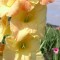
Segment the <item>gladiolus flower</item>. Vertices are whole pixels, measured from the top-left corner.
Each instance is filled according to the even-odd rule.
[[[37,38],[33,36],[31,36],[31,34],[37,32],[34,30],[32,31],[31,29],[27,28],[26,29],[20,30],[17,35],[16,39],[12,37],[8,37],[6,40],[8,44],[6,45],[11,46],[9,47],[13,49],[11,50],[18,51],[24,53],[24,52],[27,53],[32,51],[36,51],[38,49],[39,45],[39,41],[36,40]],[[14,41],[15,41],[15,42],[14,43]],[[33,42],[34,42],[34,43],[33,44]],[[35,45],[36,44],[38,45]],[[35,47],[34,48],[34,46],[35,46]]]
[[[44,32],[45,32],[45,18],[46,18],[46,15],[45,14],[46,14],[46,6],[42,6],[42,5],[38,4],[35,7],[32,11],[28,12],[27,14],[26,11],[22,11],[21,9],[18,15],[16,15],[14,17],[12,17],[11,22],[12,25],[10,25],[11,31],[13,33],[13,36],[12,37],[15,36],[14,38],[7,38],[6,41],[7,42],[7,46],[9,46],[11,50],[12,49],[13,51],[17,51],[20,52],[24,54],[25,53],[33,52],[34,51],[34,52],[38,52],[39,51],[40,43],[39,43],[40,41],[39,39],[41,39],[44,36]],[[16,33],[17,32],[16,36],[14,35],[14,33]],[[18,30],[18,32],[17,31]],[[13,32],[15,32],[13,33]],[[35,46],[35,47],[34,47]]]
[[[59,48],[53,48],[53,52],[56,54],[58,54],[59,50]]]
[[[60,27],[56,27],[57,30],[60,30]]]

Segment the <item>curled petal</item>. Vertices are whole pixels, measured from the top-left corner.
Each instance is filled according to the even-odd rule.
[[[32,33],[35,33],[35,30],[27,28],[24,29],[19,31],[17,37],[16,37],[18,41],[20,41],[26,36]]]
[[[20,9],[22,9],[24,11],[29,11],[33,9],[34,7],[29,1],[25,0],[20,0],[22,1],[16,0],[10,8],[7,14],[7,16],[11,16],[10,17],[15,15],[19,13]]]
[[[30,1],[31,3],[38,4],[39,0],[27,0]]]

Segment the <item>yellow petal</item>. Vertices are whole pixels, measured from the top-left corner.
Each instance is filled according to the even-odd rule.
[[[7,11],[8,13],[9,8],[7,6],[3,5],[1,6],[0,7],[0,17],[4,17],[2,16],[6,15]]]
[[[19,29],[11,22],[10,23],[10,29],[13,35],[16,36],[17,33]],[[12,29],[13,29],[13,30],[12,31]]]
[[[10,8],[7,14],[7,16],[9,16],[12,17],[10,16],[17,14],[15,13],[19,13],[17,12],[20,8],[20,4],[19,0],[16,0],[12,6]]]
[[[3,28],[0,24],[0,43],[2,41],[3,35]]]
[[[26,11],[31,11],[34,7],[32,4],[31,5],[29,1],[20,0],[22,1],[16,0],[10,8],[7,14],[7,16],[14,16],[18,14],[20,10],[20,9]]]
[[[29,12],[30,11],[34,8],[34,4],[32,3],[28,0],[21,0],[20,2],[21,8],[20,6],[21,9]]]
[[[9,7],[13,5],[13,3],[17,0],[8,0],[7,5],[8,7],[9,5]]]
[[[2,5],[6,4],[8,0],[0,0],[0,5]]]
[[[32,3],[37,4],[39,1],[40,0],[28,0]]]
[[[32,33],[32,29],[27,28],[23,28],[25,29],[20,30],[17,35],[16,37],[17,41],[19,41],[23,40],[26,35],[27,37],[27,35],[35,32],[35,31],[34,29]]]
[[[15,49],[16,44],[16,40],[15,40],[14,36],[8,36],[6,39],[6,45],[9,49],[13,51],[13,50],[16,51],[16,47]]]
[[[4,34],[6,27],[6,23],[5,18],[7,17],[3,17],[2,19],[1,17],[0,24],[0,41],[1,41],[4,35]]]
[[[3,36],[6,35],[10,34],[11,33],[10,28],[7,22],[7,17],[5,16],[1,18],[0,23],[0,40],[2,40]]]

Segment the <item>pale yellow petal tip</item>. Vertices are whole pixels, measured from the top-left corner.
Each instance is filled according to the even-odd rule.
[[[23,39],[29,32],[29,29],[27,27],[26,29],[20,30],[17,35],[17,40],[19,41]]]
[[[7,5],[8,6],[10,7],[14,4],[15,0],[8,0]]]
[[[40,60],[45,60],[43,54],[40,52],[42,51],[38,52],[36,55],[36,58],[37,60],[42,59]]]
[[[17,35],[17,40],[20,41],[23,39],[24,39],[24,37],[30,34],[32,34],[36,32],[36,30],[35,29],[25,28],[24,29],[19,31]]]
[[[3,4],[0,8],[0,17],[4,17],[2,16],[6,15],[7,11],[8,12],[9,9],[10,8],[4,5]]]
[[[15,47],[16,43],[17,42],[13,36],[9,36],[7,37],[6,38],[6,46],[11,50],[14,50],[15,49],[16,52],[16,49],[13,47]],[[13,49],[11,49],[11,48],[12,48]]]
[[[1,41],[4,35],[5,30],[5,26],[3,25],[1,21],[0,22],[0,41]]]
[[[39,2],[39,0],[29,0],[30,2],[34,4],[38,4]]]

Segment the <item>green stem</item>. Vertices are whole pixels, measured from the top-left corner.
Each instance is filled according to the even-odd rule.
[[[58,55],[56,54],[53,55],[53,60],[58,60]]]

